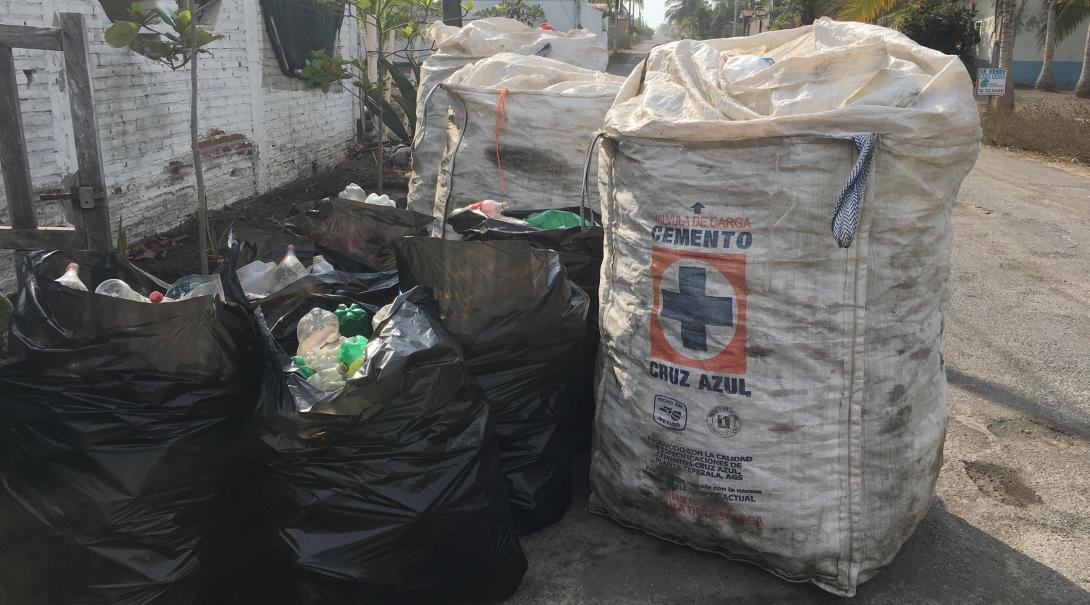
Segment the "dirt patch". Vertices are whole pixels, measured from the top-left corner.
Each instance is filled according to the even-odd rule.
[[[963,461],[968,476],[984,494],[1002,503],[1019,508],[1023,508],[1031,504],[1040,504],[1042,500],[1033,489],[1024,483],[1015,469],[1005,466],[988,462],[974,461]]]
[[[1054,448],[1067,448],[1074,445],[1072,438],[1065,432],[1034,420],[1023,418],[1000,419],[988,424],[987,430],[998,437],[1039,444]]]
[[[1052,158],[1090,164],[1090,137],[1078,134],[1090,131],[1090,99],[1081,99],[1068,92],[1044,93],[1032,90],[1016,90],[1015,111],[1011,113],[982,112],[981,119],[985,143],[1044,154]]]
[[[377,177],[373,155],[362,152],[354,158],[316,176],[299,180],[254,198],[236,202],[225,208],[210,212],[210,220],[215,237],[225,243],[227,234],[232,228],[253,231],[279,231],[289,216],[312,207],[316,201],[340,192],[350,183],[355,182],[369,192],[377,189]],[[145,239],[139,242],[130,242],[129,250],[135,264],[156,276],[169,282],[188,274],[198,273],[200,268],[197,223],[194,215],[175,229]],[[408,174],[387,165],[384,178],[385,191],[403,207],[405,202]],[[212,259],[210,268],[215,269],[220,259]]]

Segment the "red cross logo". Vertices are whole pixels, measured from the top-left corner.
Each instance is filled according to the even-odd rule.
[[[742,254],[717,254],[659,247],[654,247],[652,262],[654,297],[651,328],[651,356],[661,360],[714,373],[741,374],[746,371],[746,256]]]

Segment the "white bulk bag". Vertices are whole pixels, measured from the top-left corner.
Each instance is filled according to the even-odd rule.
[[[512,19],[497,17],[476,20],[463,27],[448,26],[440,22],[432,23],[425,34],[437,48],[421,65],[417,97],[417,130],[413,144],[413,169],[409,183],[408,208],[428,215],[433,209],[437,174],[445,146],[448,109],[447,98],[435,88],[463,67],[478,60],[503,52],[531,55],[541,52],[550,58],[588,69],[605,70],[608,60],[608,51],[595,34],[587,30],[575,29],[565,32],[536,29]]]
[[[454,114],[437,184],[434,211],[436,234],[440,231],[446,215],[456,209],[486,198],[509,203],[511,209],[563,208],[580,205],[588,149],[625,79],[599,71],[583,69],[549,58],[502,53],[463,68],[442,85]],[[597,209],[597,196],[592,187],[589,203]]]
[[[949,294],[952,203],[978,152],[981,133],[970,80],[960,59],[921,47],[897,32],[875,26],[822,20],[808,27],[725,40],[676,42],[655,48],[628,80],[607,117],[599,174],[606,233],[601,296],[601,343],[591,508],[656,536],[759,565],[790,581],[807,581],[846,597],[890,560],[928,510],[941,461],[947,414],[942,349],[943,305]]]

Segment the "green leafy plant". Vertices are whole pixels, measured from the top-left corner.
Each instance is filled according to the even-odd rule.
[[[981,38],[975,27],[976,11],[975,6],[957,4],[950,0],[920,0],[910,3],[899,15],[894,27],[919,44],[945,53],[959,56],[967,66],[972,66],[975,55],[975,46]]]
[[[106,43],[115,48],[123,48],[127,47],[169,67],[173,70],[178,70],[188,64],[192,58],[192,50],[194,46],[201,52],[208,52],[202,48],[224,37],[198,27],[192,27],[193,13],[187,7],[171,13],[156,8],[148,10],[142,2],[133,2],[129,9],[131,20],[120,20],[113,23],[105,32]],[[168,27],[155,27],[163,24]]]
[[[221,258],[219,253],[227,247],[227,243],[234,226],[237,221],[232,221],[222,230],[217,231],[213,223],[209,220],[206,224],[206,230],[208,234],[208,243],[207,256],[214,258]]]
[[[490,7],[477,11],[476,16],[480,18],[489,17],[505,17],[517,20],[532,27],[538,26],[546,21],[546,16],[542,7],[537,4],[528,4],[523,0],[504,0]]]
[[[184,5],[174,12],[167,12],[160,9],[149,9],[141,2],[134,2],[129,6],[130,20],[117,20],[105,32],[106,43],[115,48],[130,48],[174,70],[190,65],[191,72],[190,87],[191,146],[198,199],[197,219],[199,225],[208,226],[207,200],[199,147],[198,100],[198,55],[207,52],[206,46],[224,37],[197,26],[199,15],[192,12],[193,0],[184,0]],[[206,229],[198,229],[201,249],[207,251],[209,236]],[[201,254],[201,273],[207,274],[209,268],[207,254]]]
[[[309,61],[299,74],[327,93],[336,86],[357,96],[371,114],[379,118],[377,191],[383,193],[383,158],[387,132],[404,141],[410,141],[414,133],[417,108],[416,85],[394,65],[392,59],[396,57],[407,61],[419,82],[419,63],[414,59],[416,54],[428,51],[431,47],[415,48],[414,43],[429,20],[440,14],[441,5],[435,0],[311,0],[324,8],[335,11],[343,11],[349,6],[360,30],[374,29],[377,34],[375,48],[368,48],[366,59],[348,59],[338,56],[331,57],[321,50],[312,52]],[[406,42],[403,48],[390,51],[386,43],[391,36],[401,37]],[[368,77],[368,61],[373,62],[378,77],[373,80]],[[388,93],[392,84],[399,94],[393,96],[396,107],[390,102]],[[463,8],[464,13],[472,9],[471,0]]]

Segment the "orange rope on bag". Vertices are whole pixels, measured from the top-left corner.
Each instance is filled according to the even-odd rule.
[[[502,88],[500,92],[496,110],[496,118],[494,131],[495,137],[495,150],[499,182],[499,192],[506,193],[506,187],[503,167],[500,155],[500,150],[501,144],[500,140],[501,134],[501,125],[503,121],[507,121],[508,117],[505,103],[507,96],[510,92],[508,88]]]

